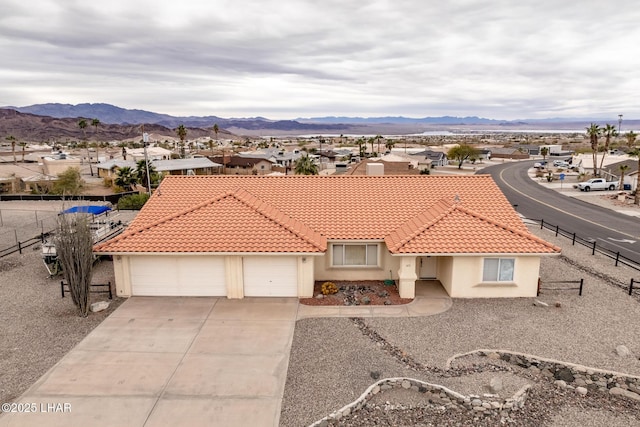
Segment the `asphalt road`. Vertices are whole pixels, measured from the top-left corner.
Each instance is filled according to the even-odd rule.
[[[490,174],[512,205],[517,205],[516,210],[526,218],[543,220],[586,239],[596,240],[598,246],[621,254],[640,263],[640,219],[626,215],[570,197],[565,196],[555,191],[544,187],[532,181],[528,176],[527,170],[533,165],[534,160],[501,164],[485,168],[477,173]]]

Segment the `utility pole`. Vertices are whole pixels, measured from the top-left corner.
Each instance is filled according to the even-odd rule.
[[[623,115],[621,114],[619,114],[618,117],[619,118],[618,121],[619,126],[618,127],[618,135],[620,135],[622,119]]]
[[[151,187],[149,171],[149,163],[147,153],[147,147],[149,140],[149,134],[144,132],[144,125],[142,125],[143,135],[144,156],[145,160],[146,176],[147,180],[147,184],[148,194],[151,195]]]

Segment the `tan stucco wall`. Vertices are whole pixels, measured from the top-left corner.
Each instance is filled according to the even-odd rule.
[[[398,257],[392,257],[388,251],[384,243],[380,243],[380,249],[379,253],[380,259],[379,267],[331,267],[332,252],[331,254],[331,244],[324,256],[314,257],[314,274],[315,280],[373,280],[398,279],[398,272],[400,261]]]
[[[116,295],[119,297],[131,297],[130,269],[129,271],[129,256],[114,255],[113,260],[114,275],[116,290]]]
[[[503,256],[503,258],[515,258],[514,282],[500,282],[482,283],[483,261],[485,257],[443,257],[442,263],[439,267],[439,279],[451,297],[460,298],[494,298],[517,297],[535,297],[537,293],[537,282],[539,275],[540,258],[536,256],[526,256],[515,257]]]
[[[244,298],[244,291],[243,268],[242,256],[225,256],[225,277],[227,288],[227,298],[232,299],[240,299]]]
[[[80,168],[82,164],[81,159],[67,159],[61,160],[44,158],[42,159],[43,165],[43,173],[47,175],[56,176],[66,171],[69,167]]]
[[[417,272],[417,256],[402,256],[404,257],[399,257],[400,263],[398,271],[399,278],[398,283],[398,290],[401,298],[415,298],[415,284],[418,277]]]
[[[317,257],[303,256],[297,257],[298,271],[298,298],[308,298],[313,296],[314,284],[314,258]]]

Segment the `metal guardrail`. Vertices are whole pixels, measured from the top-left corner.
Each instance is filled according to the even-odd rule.
[[[529,219],[529,220],[539,224],[541,229],[547,229],[555,232],[556,237],[561,236],[572,240],[572,245],[579,244],[590,249],[593,256],[597,253],[601,254],[615,261],[615,265],[616,267],[621,264],[640,272],[640,261],[629,258],[617,252],[612,251],[606,248],[597,245],[597,241],[590,239],[586,239],[577,235],[576,233],[561,228],[557,225],[550,224],[542,219]]]

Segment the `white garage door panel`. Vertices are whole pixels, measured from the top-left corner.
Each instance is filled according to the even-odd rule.
[[[243,257],[244,295],[246,296],[297,297],[297,257],[259,256],[257,257]]]
[[[178,282],[180,285],[180,295],[189,296],[227,296],[226,288],[224,258],[220,257],[197,257],[184,257],[179,259]]]
[[[182,257],[164,256],[132,256],[130,263],[132,294],[142,296],[226,296],[226,288],[223,257],[203,256],[186,256]]]

